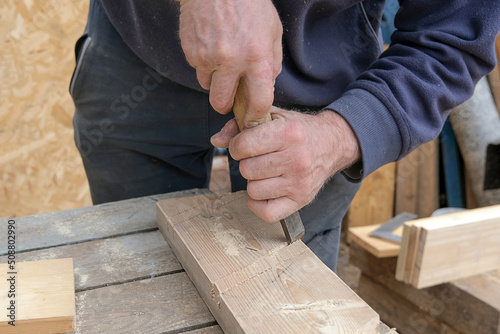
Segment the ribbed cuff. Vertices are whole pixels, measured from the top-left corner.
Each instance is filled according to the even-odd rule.
[[[362,160],[343,171],[343,173],[351,182],[358,182],[380,167],[386,164],[397,160],[402,147],[402,141],[399,129],[391,113],[381,101],[368,91],[361,89],[352,89],[343,94],[340,98],[325,108],[333,110],[340,114],[351,126],[357,137],[361,148]]]

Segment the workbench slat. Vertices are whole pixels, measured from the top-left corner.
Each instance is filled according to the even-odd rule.
[[[157,334],[205,325],[214,326],[214,319],[185,273],[177,273],[169,275],[146,280],[133,282],[90,290],[77,293],[76,321],[77,333],[85,334],[118,333],[140,333]]]
[[[182,267],[159,231],[148,232],[98,240],[65,246],[52,247],[47,249],[26,252],[17,254],[16,258],[18,262],[72,257],[74,264],[75,287],[77,291],[107,284],[114,284],[143,277],[150,277],[170,272],[182,270]],[[0,263],[7,262],[7,256],[0,257]]]
[[[156,228],[155,208],[156,198],[165,198],[190,196],[208,192],[208,190],[193,189],[149,198],[143,197],[70,210],[35,215],[16,218],[11,218],[15,221],[17,242],[16,251],[24,251],[92,240],[107,237],[132,233]],[[5,255],[7,248],[7,238],[0,238],[0,255]]]

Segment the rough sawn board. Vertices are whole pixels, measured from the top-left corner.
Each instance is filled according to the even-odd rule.
[[[157,206],[157,216],[158,226],[221,327],[227,333],[378,333],[379,316],[328,268],[300,241],[287,245],[280,224],[269,224],[258,218],[248,209],[246,191],[222,195],[208,195],[160,201]]]

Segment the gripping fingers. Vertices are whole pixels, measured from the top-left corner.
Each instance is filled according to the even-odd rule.
[[[249,208],[258,216],[264,220],[271,223],[278,221],[287,217],[300,208],[300,207],[296,202],[291,199],[287,197],[281,197],[276,199],[264,200],[255,200],[249,197],[248,204]]]
[[[217,70],[213,72],[211,79],[210,92],[210,103],[214,109],[218,112],[222,114],[226,114],[230,112],[232,107],[238,83],[239,83],[239,76],[235,72],[229,71]]]

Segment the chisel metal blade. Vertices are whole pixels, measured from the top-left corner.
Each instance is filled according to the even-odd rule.
[[[305,231],[300,215],[298,211],[284,219],[280,220],[280,222],[284,231],[288,245],[298,240],[300,240],[304,237]]]

